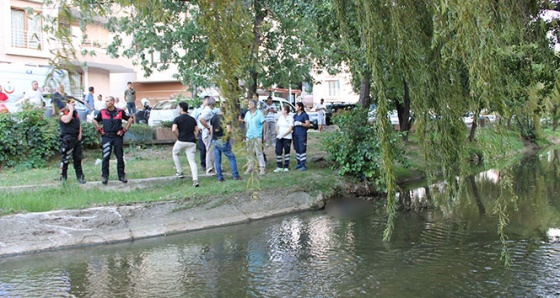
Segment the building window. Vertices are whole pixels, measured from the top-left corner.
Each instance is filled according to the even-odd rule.
[[[151,62],[155,64],[161,63],[162,62],[161,59],[161,53],[158,51],[154,51],[151,55],[152,60]]]
[[[339,80],[330,80],[326,82],[328,82],[329,91],[328,95],[332,97],[339,96],[340,96],[340,85]]]
[[[24,10],[11,8],[11,46],[14,47],[41,50],[43,41],[41,28],[42,26],[41,15],[36,13],[30,14]]]

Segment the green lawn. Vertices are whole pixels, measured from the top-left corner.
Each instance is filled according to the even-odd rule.
[[[232,181],[227,158],[222,157],[222,165],[226,173],[226,181],[220,184],[214,176],[205,176],[199,168],[200,187],[193,189],[190,177],[190,169],[185,156],[181,156],[185,179],[162,179],[139,186],[133,183],[126,185],[116,181],[116,160],[112,160],[110,166],[111,176],[109,186],[104,186],[99,183],[94,185],[94,181],[100,182],[101,166],[94,163],[101,157],[100,149],[85,151],[83,163],[84,173],[88,182],[84,187],[77,184],[71,164],[69,168],[69,180],[63,185],[59,181],[58,159],[52,159],[47,167],[39,169],[4,169],[0,174],[0,187],[5,187],[0,193],[0,214],[82,208],[105,205],[112,205],[171,200],[186,200],[194,205],[202,204],[213,196],[233,197],[237,193],[272,189],[296,191],[301,190],[313,193],[321,191],[327,195],[339,191],[347,182],[356,184],[357,180],[351,177],[340,177],[329,166],[322,142],[328,133],[319,134],[314,131],[309,133],[308,150],[308,171],[303,172],[295,170],[285,173],[273,173],[275,167],[275,157],[273,148],[266,148],[269,163],[266,176],[244,176],[246,160],[245,148],[239,144],[233,148],[237,156],[238,165],[243,181]],[[134,179],[175,176],[175,169],[171,154],[172,145],[153,145],[149,146],[126,146],[125,151],[126,171],[128,179]],[[406,146],[406,155],[411,168],[396,167],[397,181],[411,180],[421,175],[424,167],[423,154],[417,138],[412,135]],[[497,151],[486,148],[499,148],[504,146],[502,138],[498,138],[491,130],[479,130],[476,143],[467,145],[473,147],[473,151],[477,150],[491,154]],[[507,136],[508,152],[518,151],[523,145],[515,133],[509,133]],[[10,190],[8,187],[22,185],[40,185],[33,188]],[[291,167],[295,166],[295,154],[292,149],[292,158]],[[484,149],[480,149],[480,144],[484,144]],[[197,166],[199,162],[197,153]]]
[[[225,172],[225,182],[221,183],[217,181],[216,176],[207,176],[200,170],[198,153],[197,153],[200,187],[193,189],[186,155],[182,155],[181,160],[185,179],[165,179],[149,182],[141,187],[134,187],[132,182],[125,186],[116,180],[116,160],[110,160],[110,184],[106,187],[96,182],[96,187],[91,187],[93,181],[101,182],[101,165],[94,164],[101,156],[101,149],[84,151],[83,169],[87,182],[83,188],[76,181],[72,165],[69,166],[68,181],[62,185],[58,180],[59,175],[58,160],[52,160],[47,167],[39,169],[6,169],[1,173],[0,186],[7,187],[25,185],[40,185],[34,188],[10,190],[6,188],[0,193],[0,214],[19,212],[35,212],[62,209],[83,208],[102,205],[173,200],[188,200],[194,204],[202,204],[211,196],[229,196],[239,192],[280,189],[303,190],[309,192],[328,191],[338,184],[340,179],[326,164],[320,140],[325,136],[310,132],[310,144],[308,148],[308,171],[303,172],[292,169],[295,164],[295,154],[292,154],[291,171],[286,173],[272,173],[276,166],[273,148],[266,148],[269,163],[266,176],[245,175],[246,156],[244,147],[235,146],[239,171],[244,181],[233,181],[228,160],[222,155],[222,166]],[[176,172],[171,154],[172,145],[154,145],[150,146],[126,146],[125,151],[126,171],[128,179],[135,179],[174,176]]]

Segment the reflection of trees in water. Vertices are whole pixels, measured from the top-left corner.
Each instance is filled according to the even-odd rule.
[[[474,175],[469,175],[466,179],[467,182],[469,186],[472,190],[473,198],[475,199],[479,212],[480,215],[484,215],[486,214],[486,210],[483,203],[482,202],[480,193],[477,185],[474,178]]]
[[[427,186],[416,188],[417,189],[407,190],[399,189],[398,195],[399,203],[399,209],[407,211],[413,211],[418,212],[432,207],[432,200],[430,188]]]
[[[546,240],[546,234],[549,228],[560,225],[560,202],[555,193],[560,189],[559,168],[559,155],[558,150],[552,150],[546,154],[531,156],[521,159],[518,163],[506,168],[498,170],[490,170],[461,179],[461,186],[455,197],[449,189],[451,184],[453,190],[457,190],[454,183],[441,182],[425,187],[402,191],[399,195],[399,201],[403,210],[411,210],[415,211],[432,206],[446,218],[453,220],[487,220],[488,210],[492,210],[490,215],[497,223],[498,233],[503,245],[503,256],[507,264],[509,257],[507,247],[508,235],[530,239]]]

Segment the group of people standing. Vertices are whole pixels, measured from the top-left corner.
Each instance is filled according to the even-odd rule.
[[[264,150],[264,146],[271,146],[275,144],[277,167],[273,172],[288,172],[290,163],[290,150],[293,139],[297,163],[295,169],[306,171],[307,131],[312,125],[302,103],[296,103],[296,114],[292,116],[289,106],[283,106],[277,121],[276,116],[277,111],[270,96],[262,109],[257,109],[258,101],[253,99],[247,101],[247,110],[243,111],[238,118],[242,125],[248,157],[248,164],[245,173],[249,174],[254,171],[261,175],[266,173],[266,164]],[[193,111],[191,117],[188,112],[188,104],[184,102],[180,103],[181,114],[173,121],[172,131],[177,135],[178,140],[174,145],[172,151],[173,158],[177,172],[176,176],[180,178],[184,177],[180,161],[179,154],[185,151],[193,179],[193,187],[199,187],[198,170],[195,160],[197,139],[199,143],[201,166],[208,176],[215,174],[220,182],[224,181],[223,171],[221,166],[222,154],[228,158],[234,180],[243,180],[239,174],[236,158],[233,152],[229,136],[232,131],[233,123],[225,123],[224,111],[215,107],[216,103],[214,97],[207,96],[200,107]]]
[[[239,120],[243,122],[248,159],[247,175],[256,170],[261,175],[266,173],[264,146],[275,146],[277,168],[273,172],[288,172],[290,164],[290,151],[292,143],[296,154],[297,164],[294,168],[303,171],[307,170],[307,131],[312,125],[301,101],[296,104],[296,112],[293,116],[288,105],[277,111],[270,96],[262,109],[258,109],[258,101],[253,99],[247,101],[247,111],[239,116]],[[198,170],[195,158],[198,140],[199,144],[201,166],[207,175],[216,175],[219,182],[225,181],[221,164],[223,154],[228,158],[232,175],[234,180],[243,180],[238,171],[237,161],[229,138],[234,123],[225,122],[224,111],[216,107],[215,97],[206,96],[201,106],[190,115],[187,102],[179,102],[180,115],[173,120],[172,130],[177,138],[172,150],[173,160],[177,171],[176,176],[180,178],[184,177],[179,155],[185,151],[190,168],[194,187],[199,187]],[[123,138],[133,121],[133,116],[126,113],[124,109],[118,108],[114,97],[108,95],[104,102],[105,108],[99,110],[95,115],[92,122],[101,136],[102,152],[102,183],[107,185],[109,177],[109,160],[112,153],[116,155],[118,180],[127,183],[125,171],[123,144]],[[61,168],[60,179],[64,182],[67,178],[67,170],[70,159],[74,159],[74,169],[79,183],[86,183],[81,166],[81,143],[82,131],[74,100],[69,100],[60,111],[61,143]],[[90,87],[85,106],[92,107],[94,88]],[[123,127],[123,120],[127,122]]]

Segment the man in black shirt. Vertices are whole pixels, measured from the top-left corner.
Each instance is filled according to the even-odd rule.
[[[238,172],[235,154],[233,152],[229,140],[229,136],[227,136],[223,128],[223,124],[224,118],[223,114],[217,114],[212,117],[210,121],[210,125],[212,128],[212,144],[214,148],[216,171],[217,177],[219,182],[223,182],[224,178],[222,173],[221,160],[221,154],[223,153],[229,160],[232,173],[234,180],[242,180]],[[228,134],[231,133],[232,129],[231,125],[227,124],[226,129]]]
[[[198,136],[198,128],[196,120],[188,114],[188,104],[185,102],[179,102],[180,111],[180,115],[173,120],[172,131],[176,134],[177,139],[172,150],[172,154],[175,165],[177,171],[176,176],[180,178],[184,178],[179,156],[180,152],[184,150],[188,160],[193,180],[193,187],[199,187],[198,178],[198,172],[195,159],[196,151],[196,136]]]
[[[73,165],[77,179],[80,184],[86,183],[82,169],[81,161],[82,159],[82,148],[81,144],[82,132],[82,128],[78,114],[75,109],[75,101],[70,98],[65,108],[60,109],[60,133],[61,131],[60,139],[61,143],[60,148],[61,157],[60,170],[60,180],[63,182],[67,180],[67,170],[71,156],[73,160]]]
[[[132,123],[133,117],[126,114],[124,110],[115,107],[115,100],[112,96],[108,96],[105,101],[106,109],[102,109],[93,120],[93,123],[101,135],[102,143],[102,183],[107,185],[109,174],[109,162],[111,153],[114,148],[115,155],[117,159],[117,169],[119,180],[124,183],[127,183],[128,181],[125,175],[125,169],[123,145],[123,137]],[[123,119],[127,121],[125,129],[122,127],[122,123]]]

